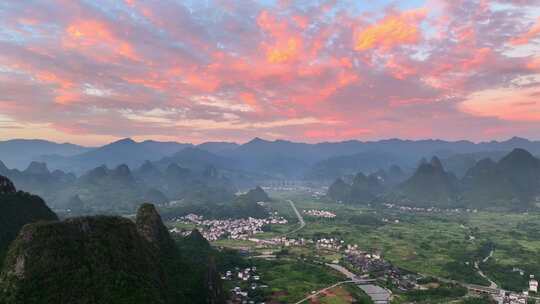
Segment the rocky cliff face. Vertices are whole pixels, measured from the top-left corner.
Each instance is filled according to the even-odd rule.
[[[16,191],[16,189],[13,183],[7,178],[3,176],[0,176],[0,194],[4,194],[15,193]]]
[[[177,247],[168,232],[154,206],[149,204],[144,204],[139,208],[135,222],[121,217],[100,216],[75,218],[62,221],[33,223],[25,226],[10,246],[0,278],[0,304],[11,304],[56,303],[60,304],[121,303],[131,304],[144,303],[156,304],[191,303],[224,303],[220,279],[215,266],[210,257],[211,246],[200,249],[198,245],[191,248],[192,252]],[[202,266],[190,267],[199,259],[205,261]]]
[[[138,232],[145,240],[154,245],[155,248],[160,251],[160,254],[166,254],[168,255],[173,254],[176,249],[174,242],[170,236],[169,233],[153,204],[143,204],[138,210],[136,220],[136,227]]]
[[[40,197],[23,192],[17,192],[15,187],[9,179],[0,175],[0,266],[2,263],[3,257],[9,245],[16,237],[23,226],[27,224],[39,221],[52,221],[58,219],[56,215],[51,211]]]
[[[11,246],[5,261],[5,266],[0,277],[0,294],[6,304],[17,303],[167,303],[164,273],[156,254],[148,244],[145,239],[141,237],[132,221],[118,217],[83,217],[60,222],[30,224],[25,226]]]

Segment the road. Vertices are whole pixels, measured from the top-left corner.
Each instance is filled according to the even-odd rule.
[[[305,227],[306,225],[304,219],[301,214],[296,207],[293,201],[292,200],[288,200],[288,201],[295,213],[298,219],[300,226],[297,228],[283,235],[286,236],[296,233]]]
[[[355,283],[356,282],[352,280],[350,281],[345,281],[339,282],[330,286],[320,290],[301,300],[293,304],[300,304],[313,298],[316,297],[322,293],[323,293],[329,290],[344,284],[353,283]]]
[[[474,266],[478,274],[487,280],[490,284],[490,286],[489,287],[493,289],[498,289],[498,285],[494,282],[488,277],[483,273],[479,266],[479,262],[475,260],[474,265]],[[493,255],[494,251],[492,248],[490,252],[482,261],[482,263],[486,263]]]

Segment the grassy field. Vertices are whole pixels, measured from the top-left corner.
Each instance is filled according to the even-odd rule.
[[[270,286],[270,290],[268,290],[266,296],[274,301],[278,303],[293,303],[302,299],[307,296],[313,291],[320,290],[344,279],[339,273],[331,271],[323,266],[306,263],[294,260],[279,260],[271,261],[260,259],[254,259],[253,262],[261,276],[263,283]]]
[[[287,200],[292,199],[299,210],[316,209],[332,211],[338,216],[334,219],[319,219],[305,216],[307,226],[290,237],[313,239],[324,237],[339,237],[349,244],[356,244],[363,250],[381,250],[385,258],[401,268],[428,275],[453,279],[462,282],[487,285],[487,281],[478,275],[473,262],[481,260],[489,254],[487,247],[494,249],[492,257],[485,263],[480,263],[480,267],[486,275],[503,288],[518,291],[527,287],[527,283],[530,273],[540,278],[540,214],[483,212],[469,213],[440,213],[434,214],[401,212],[394,209],[385,209],[363,206],[354,206],[331,203],[314,199],[308,193],[271,192],[274,201],[268,205],[272,210],[289,219],[289,224],[271,226],[268,232],[257,235],[258,238],[269,238],[281,236],[297,227],[298,223],[295,215]],[[337,260],[340,256],[332,252],[315,251],[312,247],[305,248],[292,247],[287,249],[289,255],[300,257],[309,257],[327,261]],[[250,248],[255,252],[268,252],[268,248],[260,249],[255,243],[246,241],[220,240],[213,245],[236,248]],[[269,250],[278,251],[282,248],[276,247]],[[523,270],[523,274],[515,270]]]
[[[477,284],[487,284],[486,280],[479,276],[474,268],[474,261],[479,260],[488,255],[483,248],[490,243],[494,249],[493,257],[486,262],[479,265],[489,277],[504,288],[518,291],[526,287],[529,274],[540,275],[540,214],[483,212],[423,214],[401,212],[391,209],[371,208],[330,203],[320,200],[315,200],[305,193],[271,193],[272,197],[277,197],[281,200],[292,199],[300,211],[304,209],[321,209],[334,212],[337,216],[335,220],[306,218],[307,226],[296,234],[297,237],[310,238],[318,238],[324,236],[340,237],[348,243],[357,244],[364,250],[381,250],[386,259],[405,269],[426,274]],[[279,201],[272,204],[273,208],[286,212],[287,202]],[[523,275],[513,270],[515,267],[525,271]]]
[[[312,303],[329,304],[347,304],[351,303],[364,304],[373,304],[373,301],[357,287],[354,285],[343,285],[332,289],[317,297]]]

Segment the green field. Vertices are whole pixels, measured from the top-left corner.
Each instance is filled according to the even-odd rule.
[[[363,206],[354,206],[331,203],[313,199],[308,195],[300,193],[271,193],[272,197],[281,199],[271,206],[283,213],[288,205],[284,200],[292,199],[299,210],[306,209],[323,209],[336,213],[337,217],[332,220],[306,217],[307,226],[294,236],[305,238],[318,238],[322,236],[338,237],[365,250],[381,250],[386,259],[405,269],[425,274],[458,280],[462,282],[487,285],[487,281],[478,275],[474,267],[474,261],[481,260],[490,253],[485,249],[488,243],[494,247],[494,253],[487,263],[479,263],[481,267],[487,275],[501,287],[517,291],[526,288],[529,274],[540,276],[540,213],[499,213],[495,212],[457,213],[439,213],[435,214],[402,212],[392,209],[370,208]],[[511,269],[518,268],[524,270],[523,276]],[[384,223],[382,219],[389,219],[390,223]],[[291,216],[295,216],[289,206]]]
[[[281,260],[269,261],[261,259],[254,259],[253,262],[261,276],[264,283],[270,286],[270,290],[267,291],[267,297],[280,303],[293,303],[302,299],[307,296],[312,292],[329,286],[345,279],[338,273],[330,270],[324,266],[310,264],[294,260]]]
[[[404,269],[427,275],[451,279],[461,282],[484,285],[490,285],[488,281],[479,275],[474,267],[474,262],[483,260],[493,248],[493,256],[485,263],[479,263],[482,270],[490,279],[505,289],[519,291],[526,288],[529,275],[540,276],[540,214],[483,212],[469,213],[414,213],[364,206],[355,206],[331,203],[313,199],[308,193],[270,193],[274,200],[269,206],[272,210],[289,219],[289,224],[267,227],[267,232],[255,236],[263,239],[281,236],[298,227],[298,222],[294,213],[287,200],[292,199],[299,210],[315,209],[332,211],[338,216],[334,219],[320,219],[312,217],[304,217],[307,224],[305,228],[287,237],[310,239],[317,239],[323,237],[337,237],[349,244],[357,244],[362,250],[381,250],[385,259]],[[334,252],[316,250],[311,247],[289,247],[285,249],[288,257],[300,257],[329,262],[337,259],[341,256]],[[267,252],[278,252],[283,249],[279,246],[266,247],[247,241],[221,240],[213,243],[217,246],[236,248],[250,248],[255,255]],[[524,271],[523,275],[515,271],[515,267]]]

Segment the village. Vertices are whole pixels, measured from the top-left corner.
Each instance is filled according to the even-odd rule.
[[[267,218],[263,219],[250,218],[244,219],[205,220],[203,217],[195,214],[189,214],[172,221],[181,224],[194,224],[202,228],[201,233],[208,241],[212,242],[223,238],[234,239],[247,239],[252,236],[263,232],[262,228],[267,225],[284,225],[288,223],[287,220],[274,214]],[[187,235],[191,232],[176,228],[170,229],[170,233]]]
[[[423,275],[403,270],[384,259],[382,251],[376,250],[362,250],[358,244],[348,244],[338,237],[327,236],[311,239],[291,237],[287,234],[273,237],[256,237],[268,230],[263,227],[270,225],[287,225],[289,221],[276,213],[270,213],[269,218],[261,219],[250,218],[244,219],[206,219],[201,215],[191,214],[175,219],[174,223],[196,226],[208,241],[212,242],[222,239],[249,241],[255,245],[246,251],[254,257],[268,259],[277,259],[284,248],[301,248],[313,253],[312,262],[353,273],[360,280],[374,280],[379,283],[363,286],[369,291],[371,287],[376,288],[378,294],[382,290],[388,290],[386,286],[391,286],[397,290],[405,292],[424,288],[419,282],[423,279]],[[222,275],[222,279],[232,282],[234,286],[231,290],[233,297],[233,303],[263,303],[260,290],[269,287],[261,283],[261,277],[255,266],[250,268],[229,270]],[[471,292],[479,294],[488,294],[500,304],[527,304],[529,296],[537,293],[538,282],[531,276],[529,290],[519,293],[509,292],[499,289],[492,289],[465,285]],[[478,212],[473,209],[450,209],[409,207],[390,204],[384,204],[386,208],[409,212],[427,212],[431,213],[444,212]],[[302,215],[323,219],[336,219],[336,214],[330,211],[314,209],[301,210]],[[170,231],[177,234],[186,235],[191,231],[174,227]],[[389,303],[391,291],[387,291],[387,297],[376,303]],[[399,223],[398,219],[383,218],[383,222]],[[332,261],[324,258],[332,256]]]
[[[305,215],[314,217],[319,218],[335,218],[336,216],[336,214],[329,211],[321,210],[317,210],[314,209],[310,210],[303,210],[303,212]]]
[[[263,303],[264,299],[261,290],[270,287],[262,282],[262,278],[257,271],[257,267],[253,266],[246,268],[241,268],[237,267],[231,270],[227,270],[221,277],[222,280],[230,282],[233,286],[230,291],[232,297],[231,299],[231,303],[237,304],[243,303],[252,304],[259,303]]]
[[[383,203],[385,204],[381,204],[387,209],[395,209],[400,211],[409,212],[435,213],[476,213],[479,211],[476,209],[463,209],[457,208],[447,209],[435,207],[413,207],[395,204],[393,203]]]

